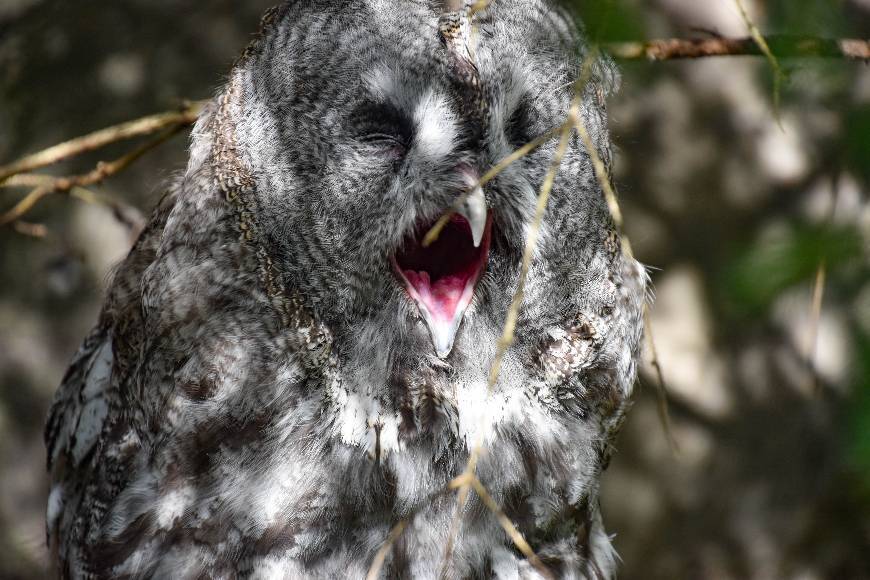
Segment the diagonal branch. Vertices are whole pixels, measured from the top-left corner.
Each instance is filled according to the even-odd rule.
[[[664,378],[664,373],[659,358],[653,333],[653,326],[650,318],[648,305],[645,303],[643,307],[644,333],[650,354],[650,363],[655,372],[657,381],[656,385],[657,403],[657,408],[660,422],[672,453],[676,457],[679,453],[679,446],[672,429],[669,408],[667,387]]]
[[[86,174],[78,176],[55,178],[46,183],[35,188],[12,208],[0,216],[0,226],[6,225],[19,219],[29,211],[42,199],[51,194],[67,192],[99,183],[105,179],[125,169],[148,152],[165,142],[183,129],[185,125],[176,125],[155,138],[141,145],[129,153],[113,161],[106,163],[100,162],[94,170]]]
[[[392,528],[387,539],[377,552],[366,576],[366,580],[377,580],[379,576],[387,556],[391,550],[394,543],[401,535],[408,524],[408,519],[402,519]]]
[[[537,244],[550,195],[563,159],[568,147],[574,126],[579,118],[583,93],[591,73],[592,63],[598,54],[593,51],[585,58],[580,76],[574,84],[574,93],[566,121],[559,129],[559,142],[554,156],[540,189],[534,215],[530,224],[524,249],[517,286],[509,308],[488,379],[487,390],[491,394],[498,380],[505,355],[514,339],[516,324],[524,297],[525,284]],[[483,430],[481,429],[469,458],[467,466],[460,478],[465,478],[459,487],[456,508],[448,537],[446,549],[442,562],[442,573],[446,570],[470,488],[476,478],[476,468],[483,446]],[[540,142],[538,146],[550,138],[548,134],[532,142]],[[527,146],[529,152],[535,148]]]
[[[630,258],[634,257],[632,246],[624,230],[624,219],[609,173],[581,117],[576,118],[576,130],[590,158],[596,178],[602,190],[613,222],[620,239],[623,252]],[[677,455],[679,448],[672,431],[667,399],[667,390],[653,335],[652,324],[648,312],[648,305],[645,300],[643,307],[644,334],[651,356],[651,363],[656,372],[657,384],[657,394],[659,418],[673,455]]]
[[[538,571],[541,575],[550,580],[556,580],[552,573],[543,563],[513,523],[491,496],[477,477],[471,475],[470,482],[475,491],[480,497],[484,504],[495,516],[506,533],[521,552]]]
[[[773,109],[775,118],[781,129],[782,127],[780,116],[780,106],[781,88],[782,82],[785,77],[777,59],[771,50],[767,42],[754,22],[750,17],[745,8],[742,0],[734,0],[739,12],[747,27],[753,40],[767,60],[773,72],[774,77],[773,88]]]
[[[450,211],[441,216],[425,235],[422,243],[423,247],[427,247],[436,241],[442,230],[449,222],[451,217],[467,200],[469,196],[476,188],[481,187],[496,177],[510,165],[532,152],[562,132],[567,124],[562,125],[543,134],[519,148],[498,162],[483,175],[474,186],[458,197]]]
[[[206,101],[198,101],[186,104],[180,111],[160,113],[99,130],[84,136],[73,139],[20,159],[8,165],[0,167],[0,184],[14,174],[30,172],[87,152],[99,149],[109,144],[139,136],[152,134],[168,128],[178,128],[190,125],[195,122]]]
[[[644,42],[621,42],[604,44],[603,48],[614,57],[623,60],[639,60],[662,61],[680,59],[694,59],[710,57],[741,56],[765,56],[756,39],[751,37],[731,38],[716,37],[699,39],[660,39]],[[781,58],[836,58],[870,62],[870,41],[861,39],[833,39],[805,36],[781,35],[769,35],[762,38],[766,43],[771,53]]]

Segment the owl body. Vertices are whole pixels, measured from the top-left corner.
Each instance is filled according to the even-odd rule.
[[[188,168],[158,205],[135,246],[114,275],[99,322],[74,359],[58,392],[46,430],[52,484],[47,515],[49,543],[59,576],[73,578],[363,578],[394,524],[408,522],[386,557],[381,578],[540,578],[474,493],[465,507],[451,557],[443,557],[457,501],[446,486],[464,470],[472,446],[483,443],[477,476],[548,567],[560,578],[608,578],[614,574],[614,558],[598,507],[598,481],[630,398],[640,338],[644,275],[637,263],[622,253],[587,152],[573,136],[558,173],[528,277],[514,341],[506,351],[499,380],[490,392],[487,382],[519,271],[538,192],[557,146],[553,140],[510,166],[471,197],[482,204],[453,218],[432,247],[420,242],[430,225],[452,208],[487,169],[519,146],[564,121],[584,54],[580,37],[569,17],[543,0],[499,0],[472,16],[467,8],[445,19],[437,3],[409,0],[288,1],[267,15],[261,33],[237,64],[221,94],[205,109],[193,132]],[[598,62],[583,95],[581,114],[602,159],[610,160],[602,95],[614,81],[609,65]]]

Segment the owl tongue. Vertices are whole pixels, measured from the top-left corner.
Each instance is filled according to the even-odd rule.
[[[488,219],[481,244],[475,248],[471,227],[463,215],[454,214],[437,239],[427,247],[423,247],[421,240],[429,228],[423,228],[420,234],[406,242],[406,248],[395,257],[394,264],[411,297],[416,301],[429,329],[437,355],[443,359],[452,351],[454,339],[466,309],[471,301],[475,287],[486,265],[490,242],[490,223]]]

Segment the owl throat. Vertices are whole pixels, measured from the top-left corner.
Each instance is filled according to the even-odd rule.
[[[456,213],[451,216],[435,241],[427,245],[423,240],[434,224],[424,224],[407,237],[402,250],[393,257],[393,268],[409,295],[416,303],[422,319],[426,323],[437,357],[446,358],[452,350],[454,341],[466,311],[472,300],[476,286],[485,270],[489,254],[492,224],[489,215],[473,226],[464,215]]]

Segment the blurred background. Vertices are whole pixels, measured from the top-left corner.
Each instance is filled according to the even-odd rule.
[[[870,579],[870,77],[870,65],[831,59],[782,60],[785,77],[778,125],[773,105],[773,73],[763,57],[740,57],[664,63],[624,62],[622,89],[610,99],[611,129],[617,152],[616,176],[629,235],[639,259],[651,267],[657,299],[651,313],[655,341],[668,390],[674,453],[657,414],[656,379],[649,363],[644,364],[639,391],[603,485],[605,521],[623,561],[622,579]],[[255,29],[260,15],[274,0],[89,0],[0,0],[0,164],[86,132],[212,96]],[[117,211],[58,195],[41,203],[26,219],[44,225],[48,235],[39,239],[0,227],[0,579],[37,578],[45,575],[43,515],[47,487],[41,424],[68,361],[96,318],[107,274],[128,249],[136,226],[157,200],[167,179],[184,167],[186,140],[179,136],[95,190],[121,203]],[[573,0],[593,37],[605,42],[670,37],[746,36],[746,28],[732,0]],[[870,38],[870,0],[744,0],[763,32]],[[53,168],[56,175],[84,172],[129,150],[128,143]],[[820,318],[811,313],[814,282],[823,263],[826,278]],[[10,208],[26,191],[0,188],[0,211]]]

